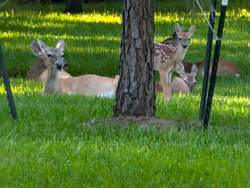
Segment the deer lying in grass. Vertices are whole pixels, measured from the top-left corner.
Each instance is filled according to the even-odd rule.
[[[46,64],[47,58],[45,58],[42,56],[38,55],[38,59],[32,66],[28,73],[27,74],[26,78],[27,80],[31,80],[32,79],[37,81],[41,81],[45,82],[48,74],[48,70]],[[67,78],[72,76],[66,72],[62,70],[63,71],[58,72],[58,77],[61,78]],[[31,48],[32,48],[32,52],[37,56],[37,54],[34,53],[33,49],[35,48],[39,48],[39,47],[38,43],[34,42],[36,43],[32,43]],[[70,65],[65,62],[64,63],[64,68],[69,66]],[[53,49],[56,50],[56,49],[57,48]],[[37,47],[35,46],[38,45]],[[37,50],[35,51],[37,52]]]
[[[219,59],[218,64],[217,71],[217,75],[221,75],[223,76],[228,75],[237,76],[241,76],[242,74],[241,68],[238,66],[234,64],[223,59]],[[172,38],[169,38],[163,41],[162,43],[166,45],[172,44],[170,45],[177,46],[178,44],[178,37],[176,33],[177,32],[173,33]],[[205,60],[204,60],[197,63],[196,64],[198,68],[198,74],[202,75],[203,77],[204,71]],[[190,73],[191,71],[192,65],[195,63],[189,63],[183,60],[182,63],[184,66],[184,68],[185,72]],[[210,61],[210,67],[209,72],[211,75],[213,60]],[[183,31],[186,32],[188,32],[188,30]]]
[[[223,59],[219,59],[218,64],[217,71],[217,75],[225,76],[226,75],[237,76],[241,76],[242,74],[241,68],[238,66],[234,64]],[[189,63],[185,61],[182,61],[182,63],[184,66],[185,73],[186,72],[190,72],[191,68],[193,64],[196,64],[198,68],[198,74],[202,75],[203,77],[204,72],[205,60],[204,60],[197,63]],[[210,64],[209,74],[211,74],[213,62],[211,59]]]
[[[64,56],[63,52],[65,45],[64,40],[61,39],[57,44],[55,49],[51,49],[42,41],[38,40],[38,42],[32,42],[32,50],[35,55],[41,58],[45,59],[44,63],[48,70],[48,74],[46,79],[45,86],[41,93],[44,94],[58,94],[62,93],[73,94],[81,94],[89,96],[95,96],[93,95],[102,96],[106,96],[110,97],[115,95],[115,91],[118,83],[119,78],[118,74],[114,79],[106,77],[103,77],[95,75],[85,75],[77,77],[72,77],[64,78],[58,77],[58,73],[63,70],[64,62]]]
[[[170,100],[171,90],[171,78],[172,74],[181,63],[185,56],[187,49],[190,44],[190,40],[194,32],[195,27],[194,25],[189,28],[188,32],[182,32],[180,25],[176,22],[175,28],[178,39],[177,45],[176,47],[170,44],[165,44],[154,42],[155,49],[154,52],[154,69],[159,71],[160,75],[160,84],[162,85],[165,101]]]
[[[196,86],[196,81],[195,76],[197,75],[198,69],[196,65],[194,63],[192,67],[191,73],[187,73],[183,70],[178,70],[177,68],[176,72],[180,74],[181,78],[177,77],[174,77],[171,83],[171,94],[177,93],[188,94],[192,92],[194,88],[195,84]],[[156,92],[162,93],[163,91],[163,90],[162,86],[160,82],[159,82],[155,84]],[[184,69],[184,68],[185,67],[181,68]]]

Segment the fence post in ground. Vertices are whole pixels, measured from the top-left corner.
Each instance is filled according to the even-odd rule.
[[[208,28],[207,46],[206,51],[205,64],[204,68],[203,81],[202,93],[201,97],[200,108],[199,120],[202,121],[204,116],[205,111],[205,107],[207,94],[207,89],[209,76],[210,60],[212,47],[213,33],[214,35],[213,28],[214,30],[215,13],[217,0],[213,0],[213,4],[210,11],[210,17],[209,22],[210,24]]]
[[[10,84],[7,74],[7,72],[5,64],[3,60],[3,56],[1,46],[0,44],[0,69],[2,74],[4,85],[5,83],[5,87],[7,94],[7,98],[9,102],[10,112],[12,116],[13,119],[17,119],[17,114],[14,101],[12,93]]]
[[[221,42],[223,31],[225,18],[227,6],[228,4],[228,0],[222,0],[221,12],[219,20],[219,25],[217,35],[215,48],[213,61],[213,65],[210,79],[210,83],[209,88],[207,100],[206,107],[205,111],[203,125],[205,130],[208,126],[212,102],[213,97],[217,71],[219,56],[220,52]]]

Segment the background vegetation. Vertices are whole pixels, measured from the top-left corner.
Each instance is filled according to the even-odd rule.
[[[86,74],[95,74],[113,77],[119,73],[119,50],[121,31],[121,2],[94,4],[83,4],[84,13],[79,15],[72,15],[62,14],[65,5],[52,5],[40,6],[32,4],[23,6],[7,4],[0,8],[0,42],[2,46],[4,57],[11,79],[19,120],[12,121],[9,114],[9,108],[1,78],[0,90],[0,187],[153,187],[250,187],[250,164],[249,160],[250,152],[250,133],[249,129],[250,117],[249,107],[250,103],[249,96],[250,88],[248,35],[249,31],[250,6],[247,1],[230,1],[225,26],[222,43],[221,57],[238,65],[242,68],[243,76],[239,78],[235,77],[218,77],[215,92],[209,129],[204,131],[198,127],[183,129],[159,130],[153,127],[149,128],[141,128],[130,125],[124,127],[120,125],[112,126],[105,125],[88,126],[87,122],[98,119],[111,117],[114,98],[110,99],[94,97],[59,95],[55,96],[40,96],[43,83],[24,80],[25,76],[31,65],[37,60],[30,50],[30,42],[39,38],[50,46],[54,46],[61,37],[66,41],[65,57],[72,66],[66,71],[75,76]],[[196,30],[185,60],[191,62],[197,62],[204,59],[208,26],[202,14],[197,8],[192,8],[194,2],[182,3],[171,1],[155,1],[155,41],[162,41],[174,33],[174,23],[179,22],[186,30],[191,24],[196,24]],[[166,119],[175,119],[181,123],[192,123],[198,119],[202,78],[198,77],[197,85],[192,95],[174,95],[169,103],[163,104],[163,95],[157,95],[157,115]],[[204,1],[202,5],[208,13],[209,7],[208,1]],[[218,12],[216,22],[218,23]]]

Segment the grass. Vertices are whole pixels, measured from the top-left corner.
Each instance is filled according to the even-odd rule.
[[[61,37],[66,41],[65,57],[71,66],[67,71],[75,76],[90,73],[114,77],[119,71],[119,50],[121,31],[120,3],[112,3],[93,5],[84,5],[84,13],[80,15],[65,15],[60,13],[63,9],[62,5],[39,6],[35,5],[4,7],[0,7],[0,39],[6,64],[10,77],[19,119],[15,121],[11,120],[3,84],[0,78],[0,86],[0,187],[180,187],[250,187],[250,145],[250,135],[249,126],[250,122],[249,99],[250,90],[248,68],[249,55],[248,40],[250,13],[248,3],[244,3],[229,7],[222,40],[221,57],[238,65],[242,68],[243,76],[239,78],[235,77],[218,77],[217,80],[209,128],[206,132],[198,128],[193,128],[186,130],[159,130],[155,128],[141,128],[131,125],[124,127],[120,125],[112,126],[102,125],[88,126],[86,122],[112,117],[113,99],[94,97],[60,95],[54,96],[41,96],[40,92],[44,86],[41,82],[28,81],[24,79],[29,68],[37,58],[30,52],[30,42],[39,38],[50,46],[54,46]],[[196,24],[196,30],[185,60],[191,62],[197,62],[204,59],[206,46],[207,26],[205,20],[199,11],[187,11],[188,4],[180,5],[155,1],[155,21],[156,25],[155,40],[160,42],[174,33],[174,25],[177,21],[186,29],[192,24]],[[163,118],[189,122],[198,119],[202,78],[197,76],[197,85],[192,95],[174,95],[168,104],[163,104],[163,95],[157,95],[157,115]]]

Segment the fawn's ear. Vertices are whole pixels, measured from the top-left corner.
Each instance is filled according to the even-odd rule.
[[[60,39],[56,46],[56,48],[60,50],[61,51],[63,51],[65,46],[65,43],[63,39]]]
[[[192,25],[189,29],[188,31],[191,35],[192,36],[195,30],[195,25]]]
[[[43,52],[45,53],[51,50],[50,49],[44,42],[40,41],[42,40],[37,39],[39,45],[42,51]]]
[[[177,39],[178,39],[177,33],[175,31],[172,36],[172,38]]]
[[[39,56],[43,55],[44,54],[40,46],[37,42],[33,41],[31,44],[31,51],[32,51],[34,55]]]
[[[176,22],[175,29],[177,35],[182,32],[182,30],[178,22],[177,24]]]
[[[196,64],[194,64],[192,65],[191,74],[194,76],[196,76],[198,72],[198,69]]]

